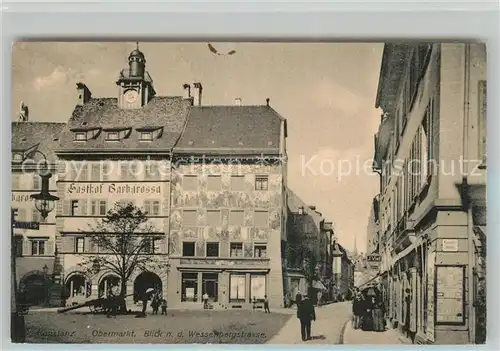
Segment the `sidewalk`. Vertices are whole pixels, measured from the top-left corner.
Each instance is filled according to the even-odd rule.
[[[405,340],[403,336],[395,329],[390,329],[383,332],[378,332],[364,331],[360,329],[353,329],[351,322],[350,320],[346,325],[343,336],[343,344],[350,345],[394,345],[411,344],[409,341]]]
[[[300,323],[296,316],[296,309],[289,309],[293,315],[282,328],[279,333],[269,340],[266,344],[287,344],[285,345],[296,344],[306,345],[313,344],[340,344],[342,326],[349,317],[351,312],[351,302],[340,302],[315,308],[316,316],[316,320],[312,325],[312,339],[305,344],[301,338],[300,327]]]

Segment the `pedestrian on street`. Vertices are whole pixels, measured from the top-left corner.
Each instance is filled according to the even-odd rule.
[[[205,292],[202,296],[204,309],[208,309],[208,301],[209,297],[207,293]]]
[[[161,301],[161,315],[167,315],[167,301],[164,297]]]
[[[159,296],[156,292],[154,296],[153,296],[151,305],[152,309],[152,314],[158,314],[160,302],[160,300]]]
[[[269,304],[269,300],[267,296],[268,295],[264,295],[264,309],[265,313],[270,313]]]
[[[313,302],[307,297],[309,296],[305,295],[303,300],[298,304],[297,317],[299,318],[301,327],[301,336],[303,341],[311,340],[311,323],[316,320],[316,317]]]
[[[353,329],[358,329],[361,327],[361,323],[363,311],[363,302],[361,293],[357,292],[354,298],[352,307],[353,317]]]
[[[405,299],[405,323],[404,327],[405,333],[407,337],[411,337],[410,322],[410,317],[412,300],[411,291],[408,287],[405,290],[406,295],[404,301]]]
[[[380,332],[385,331],[385,318],[384,307],[382,302],[381,299],[376,299],[374,303],[373,310],[372,309],[373,326],[373,330],[377,332]]]

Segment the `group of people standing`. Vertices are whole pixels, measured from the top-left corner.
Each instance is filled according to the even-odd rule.
[[[385,312],[384,304],[380,295],[376,293],[374,287],[362,292],[357,290],[353,302],[353,329],[361,329],[364,331],[374,331],[378,332],[385,331],[386,327]],[[368,294],[368,292],[372,292],[372,294]]]

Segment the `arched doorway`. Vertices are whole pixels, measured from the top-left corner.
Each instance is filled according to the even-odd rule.
[[[163,287],[161,279],[158,275],[152,272],[147,271],[142,273],[138,275],[134,282],[134,301],[139,301],[145,292],[149,288],[153,288],[158,290],[162,292]]]
[[[111,291],[117,296],[120,292],[120,279],[118,276],[112,275],[111,274],[103,277],[100,282],[98,288],[98,294],[99,298],[104,297],[105,297],[110,294],[108,293]]]
[[[79,298],[84,298],[88,295],[86,289],[89,290],[92,288],[86,287],[86,277],[81,274],[77,273],[72,275],[67,279],[66,284],[66,288],[69,294],[69,297],[72,298],[78,297]]]
[[[44,274],[38,273],[29,274],[22,279],[20,283],[19,290],[21,301],[32,306],[37,306],[44,305],[48,300],[48,282]]]

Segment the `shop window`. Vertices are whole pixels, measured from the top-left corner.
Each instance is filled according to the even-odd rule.
[[[258,301],[264,301],[266,293],[266,276],[264,275],[252,275],[250,278],[250,284],[251,296],[250,296],[252,300],[255,299]]]
[[[229,298],[231,303],[240,302],[245,302],[246,300],[246,276],[244,275],[232,274],[230,276],[230,294]]]
[[[198,299],[198,273],[182,273],[181,301],[184,302],[196,302]]]
[[[195,242],[183,242],[183,250],[182,252],[183,256],[188,257],[194,257],[195,255]]]

